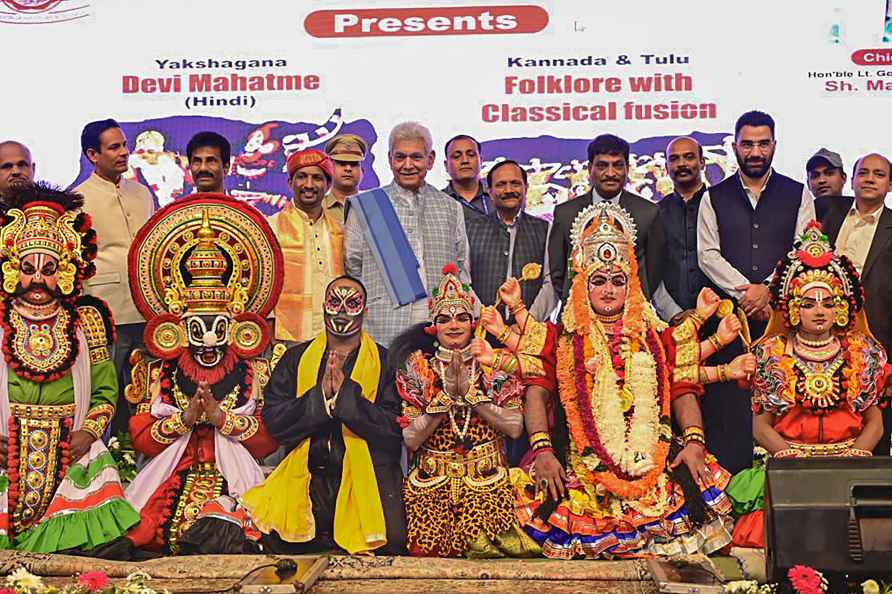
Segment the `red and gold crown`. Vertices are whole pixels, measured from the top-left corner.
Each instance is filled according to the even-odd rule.
[[[443,277],[438,287],[434,289],[429,300],[429,308],[432,319],[443,313],[454,316],[460,313],[468,313],[473,315],[474,297],[468,285],[462,283],[458,276],[458,270],[455,264],[450,263],[444,266],[442,270]]]
[[[863,290],[859,275],[850,260],[845,256],[834,252],[829,240],[818,222],[810,221],[791,252],[777,265],[771,282],[772,308],[783,313],[790,325],[795,326],[799,325],[799,303],[805,293],[814,288],[823,288],[833,297],[835,324],[840,327],[848,326],[853,314],[861,311],[864,303]]]
[[[3,263],[2,270],[2,291],[11,295],[17,288],[21,260],[30,255],[40,253],[50,255],[58,261],[56,277],[59,289],[64,296],[76,296],[80,291],[81,283],[95,273],[95,267],[92,263],[96,253],[95,233],[91,228],[90,217],[75,211],[82,206],[82,197],[43,184],[27,185],[11,198],[0,232],[0,259]]]

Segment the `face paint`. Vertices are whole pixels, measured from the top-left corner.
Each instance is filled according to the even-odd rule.
[[[337,336],[350,336],[358,332],[361,328],[363,314],[365,307],[365,297],[362,291],[353,285],[338,285],[329,288],[324,305],[324,318],[327,330]]]
[[[214,367],[223,359],[229,340],[230,316],[220,314],[218,315],[193,315],[185,317],[185,323],[187,331],[187,338],[194,358],[202,367]]]
[[[28,304],[38,306],[45,305],[59,298],[57,286],[58,260],[53,256],[42,253],[32,253],[25,257],[20,265],[19,282],[16,292],[16,296]]]

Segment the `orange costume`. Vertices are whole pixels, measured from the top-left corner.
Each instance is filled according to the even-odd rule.
[[[683,489],[678,471],[669,469],[672,434],[671,402],[682,395],[703,393],[699,380],[699,316],[692,316],[675,328],[667,328],[644,297],[639,284],[634,253],[634,223],[622,208],[603,202],[583,210],[574,223],[572,263],[575,274],[561,325],[542,325],[529,319],[518,348],[520,366],[528,384],[536,384],[559,396],[553,409],[566,415],[566,428],[559,421],[552,429],[555,454],[565,462],[567,497],[551,506],[535,494],[533,477],[515,472],[517,513],[529,535],[542,545],[545,555],[556,558],[597,557],[641,553],[673,555],[717,550],[730,540],[724,525],[730,504],[723,491],[729,475],[707,454],[710,484],[690,484]],[[614,317],[599,316],[592,308],[588,292],[588,280],[595,272],[620,267],[628,280],[625,307]],[[523,357],[538,355],[544,364],[544,376],[537,378]]]
[[[844,256],[834,254],[827,238],[815,222],[807,227],[791,256],[778,264],[771,284],[773,314],[765,334],[752,349],[758,361],[753,381],[752,406],[755,414],[770,413],[774,416],[773,429],[788,443],[788,448],[776,453],[774,457],[828,456],[864,456],[871,452],[854,449],[854,442],[864,428],[864,413],[878,402],[884,382],[886,353],[868,329],[863,312],[863,291],[858,274],[850,261]],[[737,473],[727,489],[739,517],[733,536],[733,545],[747,547],[763,547],[763,511],[764,467],[760,466]],[[817,345],[798,336],[797,331],[800,324],[799,302],[804,292],[815,287],[825,288],[834,298],[834,329],[827,343]]]

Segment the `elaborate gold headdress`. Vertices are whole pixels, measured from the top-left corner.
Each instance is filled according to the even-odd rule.
[[[623,311],[623,333],[634,341],[640,340],[646,326],[660,328],[664,326],[643,294],[638,276],[638,265],[635,254],[637,228],[631,215],[622,207],[606,201],[585,207],[577,216],[571,228],[571,240],[572,248],[569,264],[573,271],[569,302],[563,312],[562,321],[566,331],[584,333],[589,332],[589,323],[592,312],[587,285],[588,280],[594,272],[616,266],[625,272],[628,278],[628,289]]]
[[[248,355],[263,349],[269,339],[269,329],[264,319],[275,305],[282,287],[283,257],[277,241],[265,217],[252,206],[222,194],[195,194],[170,204],[155,213],[139,232],[131,246],[128,257],[131,293],[137,307],[148,322],[145,333],[146,345],[155,356],[174,358],[187,345],[181,317],[192,314],[228,314],[234,318],[233,345]]]
[[[572,247],[571,260],[574,271],[589,276],[594,270],[615,265],[621,267],[627,274],[631,270],[637,232],[636,226],[630,214],[624,208],[605,201],[587,207],[578,214],[573,223],[570,236]]]
[[[829,239],[823,232],[819,223],[811,220],[791,252],[777,265],[771,285],[772,308],[783,313],[786,322],[792,326],[798,326],[800,322],[799,308],[802,295],[811,289],[818,287],[826,289],[833,297],[834,323],[839,329],[849,326],[853,316],[863,309],[863,290],[858,273],[849,259],[833,251]]]
[[[468,286],[462,283],[458,276],[458,268],[451,263],[444,266],[442,270],[443,277],[438,287],[432,291],[432,295],[429,300],[429,309],[432,319],[444,312],[452,316],[463,312],[473,314],[474,297]]]
[[[25,187],[12,197],[9,210],[5,213],[4,224],[0,232],[0,260],[2,264],[2,291],[12,295],[18,283],[21,260],[31,254],[42,253],[52,256],[58,261],[57,281],[60,292],[65,296],[76,296],[80,291],[80,283],[94,274],[95,268],[91,262],[96,252],[95,233],[91,228],[90,218],[86,214],[73,212],[82,206],[81,196],[40,184]]]

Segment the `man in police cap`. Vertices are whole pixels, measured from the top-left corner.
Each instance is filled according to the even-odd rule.
[[[333,177],[331,190],[324,197],[323,206],[328,214],[342,225],[345,220],[347,198],[357,193],[363,176],[362,164],[368,151],[366,142],[359,136],[352,134],[343,134],[335,137],[326,144],[325,151],[329,156],[333,164]]]

